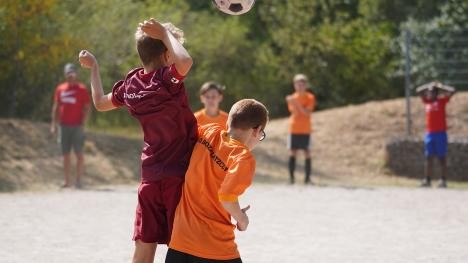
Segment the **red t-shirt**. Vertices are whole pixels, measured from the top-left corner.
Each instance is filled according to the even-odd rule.
[[[448,96],[443,98],[438,98],[433,101],[431,101],[425,98],[422,99],[425,105],[426,119],[426,132],[437,132],[446,131],[446,122],[445,107],[448,102],[450,98]]]
[[[183,177],[187,169],[193,148],[197,138],[197,125],[196,120],[189,106],[186,92],[183,82],[183,77],[176,70],[175,66],[163,67],[146,75],[142,68],[134,69],[128,73],[125,79],[117,82],[114,86],[112,92],[112,101],[115,106],[126,106],[130,114],[140,122],[144,135],[144,145],[141,157],[141,178],[144,183],[153,182],[168,176],[176,176]]]
[[[75,83],[71,84],[67,82],[58,85],[55,92],[54,99],[58,104],[59,110],[59,120],[61,125],[78,126],[83,124],[84,114],[84,107],[90,104],[90,97],[85,85],[81,83]]]

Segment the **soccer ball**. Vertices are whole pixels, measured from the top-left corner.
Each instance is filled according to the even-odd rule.
[[[240,15],[245,13],[249,11],[253,6],[255,2],[255,0],[212,0],[212,3],[221,11],[227,14],[234,15]]]

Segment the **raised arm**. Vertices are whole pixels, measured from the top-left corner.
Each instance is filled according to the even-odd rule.
[[[193,61],[187,50],[183,46],[161,23],[156,20],[152,18],[153,19],[147,20],[139,24],[142,30],[151,37],[157,39],[161,40],[167,48],[170,56],[172,58],[178,73],[183,76],[187,75],[193,63]]]
[[[112,102],[112,93],[104,94],[100,75],[99,70],[99,66],[96,59],[93,54],[86,50],[82,50],[79,55],[79,60],[82,67],[91,69],[91,85],[92,97],[95,108],[99,111],[108,111],[117,108]]]

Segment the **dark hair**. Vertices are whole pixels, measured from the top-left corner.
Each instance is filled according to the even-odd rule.
[[[158,58],[167,51],[167,49],[163,42],[160,40],[152,38],[139,29],[136,32],[135,36],[137,49],[140,59],[145,66],[153,62],[157,58]]]
[[[247,129],[261,127],[264,129],[268,120],[268,111],[265,106],[261,103],[253,99],[242,99],[234,104],[231,108],[228,119],[228,123],[229,127],[241,129],[245,130]]]
[[[201,95],[203,95],[210,90],[215,90],[221,95],[223,95],[224,87],[217,83],[212,81],[207,81],[209,82],[205,82],[201,87],[199,93]]]

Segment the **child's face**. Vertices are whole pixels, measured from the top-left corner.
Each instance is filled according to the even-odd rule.
[[[76,80],[77,78],[77,73],[73,71],[69,71],[71,72],[67,72],[65,75],[66,80],[70,82],[72,82]]]
[[[222,101],[223,97],[217,90],[213,89],[210,89],[202,95],[200,97],[202,103],[204,104],[205,108],[218,108],[221,101]]]
[[[301,92],[299,93],[305,92],[307,88],[307,84],[306,81],[302,80],[298,80],[293,83],[294,84],[294,88],[296,92]]]
[[[437,98],[437,94],[435,90],[433,89],[428,89],[425,91],[425,95],[426,99],[433,101],[434,100]]]

